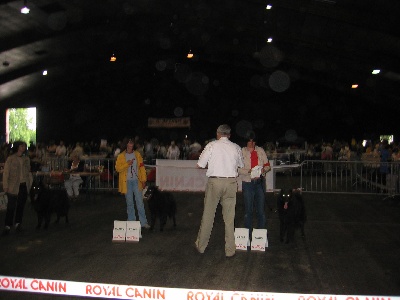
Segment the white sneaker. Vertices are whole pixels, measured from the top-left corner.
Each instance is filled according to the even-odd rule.
[[[146,229],[150,229],[150,225],[148,224],[144,224],[146,225],[141,226]]]

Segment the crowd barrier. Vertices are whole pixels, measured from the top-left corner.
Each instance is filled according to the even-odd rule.
[[[314,160],[310,161],[305,161],[301,163],[301,186],[303,191],[310,192],[345,193],[380,194],[392,195],[399,194],[400,180],[400,162],[387,162],[383,163],[374,161],[335,161]]]
[[[88,184],[87,189],[95,189],[98,191],[104,190],[109,190],[109,191],[118,189],[118,175],[115,170],[115,158],[107,158],[100,156],[93,157],[85,157],[81,159],[85,161],[85,171],[94,172],[100,172],[99,176],[94,177]],[[31,161],[31,168],[33,175],[37,171],[54,172],[66,170],[68,166],[68,158],[63,158],[49,157],[39,162],[35,161]]]
[[[343,193],[358,193],[394,195],[400,193],[400,162],[381,163],[375,160],[348,161],[326,160],[305,160],[301,162],[294,161],[270,160],[272,170],[265,175],[265,192],[276,191],[278,173],[290,173],[290,176],[297,177],[299,182],[295,187],[300,187],[307,192]],[[175,160],[157,159],[154,165],[145,165],[148,172],[156,167],[156,179],[155,184],[163,190],[174,191],[181,191],[204,192],[207,180],[206,169],[196,168],[197,160]],[[100,165],[103,171],[88,188],[94,188],[98,191],[118,189],[118,175],[115,169],[115,158],[93,158],[89,157],[84,159],[87,170],[97,171]],[[56,171],[65,169],[67,165],[67,159],[50,158],[41,163],[40,168]],[[238,176],[238,188],[241,192],[242,177]]]

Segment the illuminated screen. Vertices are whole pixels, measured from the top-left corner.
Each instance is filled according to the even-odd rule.
[[[394,139],[394,136],[392,135],[380,135],[380,141],[387,140],[390,145],[393,141]]]
[[[33,143],[36,144],[36,107],[32,107],[30,108],[11,108],[7,109],[6,114],[6,142],[11,143],[18,140],[21,140],[26,142],[28,146]]]

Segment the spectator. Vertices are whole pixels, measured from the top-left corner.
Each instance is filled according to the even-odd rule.
[[[167,151],[166,156],[167,159],[171,159],[175,160],[179,159],[180,152],[179,148],[175,143],[175,141],[171,141],[171,143]]]
[[[83,172],[84,170],[84,161],[81,161],[79,156],[76,152],[72,152],[71,156],[71,160],[68,163],[68,168],[64,171],[70,173],[68,179],[64,181],[64,185],[66,189],[68,196],[72,201],[76,201],[78,199],[79,195],[79,189],[80,185],[84,182],[80,175],[73,173],[79,172]]]
[[[63,141],[61,140],[59,144],[56,148],[55,154],[56,156],[61,158],[66,156],[66,148]]]
[[[32,176],[30,172],[30,158],[26,155],[27,145],[24,141],[16,141],[12,148],[14,153],[8,157],[5,163],[3,175],[3,190],[8,195],[7,212],[6,211],[5,227],[2,235],[8,235],[15,220],[15,227],[17,232],[22,231],[22,222],[25,204],[28,196],[28,191],[30,190],[32,183]]]
[[[194,142],[190,145],[189,150],[189,159],[195,160],[193,159],[198,159],[201,151],[202,147],[197,141],[198,140],[194,140]]]
[[[50,140],[47,149],[48,154],[53,155],[55,154],[57,146],[54,141],[55,140]]]
[[[160,142],[160,143],[157,148],[157,158],[161,159],[165,159],[167,154],[167,150],[163,142]]]

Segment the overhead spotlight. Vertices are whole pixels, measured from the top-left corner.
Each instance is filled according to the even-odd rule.
[[[192,59],[194,55],[193,54],[191,51],[191,49],[187,55],[187,58],[191,59],[191,57]]]
[[[47,70],[44,70],[42,73],[43,76],[46,76],[48,74]]]
[[[271,43],[273,40],[272,36],[271,38],[270,36],[267,40],[268,43]]]
[[[114,54],[114,52],[110,58],[110,62],[115,62],[116,60],[116,56]]]
[[[267,5],[266,8],[266,10],[268,10],[272,9],[272,5]]]
[[[21,9],[21,13],[23,14],[27,14],[31,11],[30,10],[27,5],[27,0],[24,0],[24,5]]]
[[[358,88],[358,84],[352,84],[352,89],[354,89]]]
[[[379,74],[380,72],[380,70],[378,69],[376,69],[372,71],[372,74],[376,75],[374,74]]]

